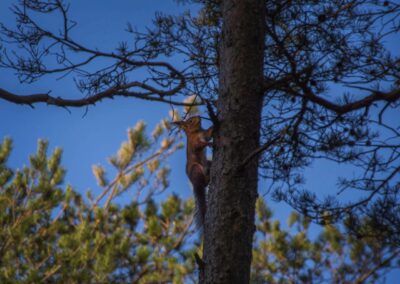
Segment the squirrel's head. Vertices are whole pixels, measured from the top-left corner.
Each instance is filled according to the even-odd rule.
[[[179,121],[173,122],[173,123],[186,132],[191,132],[199,130],[201,127],[201,120],[200,116],[193,116],[186,120]]]

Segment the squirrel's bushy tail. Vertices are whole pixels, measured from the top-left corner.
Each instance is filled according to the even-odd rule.
[[[206,210],[206,185],[202,183],[202,186],[194,186],[195,206],[194,218],[195,224],[197,228],[201,232],[203,231],[205,218]]]
[[[197,163],[195,163],[189,168],[188,175],[193,186],[194,195],[195,199],[195,209],[194,218],[196,227],[202,232],[204,225],[205,216],[206,212],[206,193],[207,181],[206,174],[202,166]]]

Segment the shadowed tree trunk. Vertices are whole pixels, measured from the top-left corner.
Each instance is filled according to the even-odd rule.
[[[263,0],[225,0],[222,4],[223,22],[220,62],[220,94],[217,107],[219,124],[215,136],[215,145],[208,201],[208,209],[206,219],[204,247],[204,275],[199,277],[201,283],[249,283],[253,235],[255,230],[254,219],[257,190],[257,159],[254,159],[243,168],[239,166],[250,153],[259,146],[259,135],[262,101],[264,30],[264,17]]]

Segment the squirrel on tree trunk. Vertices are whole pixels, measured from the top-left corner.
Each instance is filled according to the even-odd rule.
[[[186,120],[174,122],[179,128],[183,129],[187,137],[187,154],[186,173],[192,183],[194,192],[196,209],[195,210],[195,219],[196,225],[199,229],[203,228],[206,210],[206,188],[209,182],[209,170],[211,161],[207,160],[206,153],[206,146],[210,146],[212,142],[208,142],[212,139],[213,128],[211,127],[206,130],[202,129],[201,124],[201,118],[198,116],[194,116]]]

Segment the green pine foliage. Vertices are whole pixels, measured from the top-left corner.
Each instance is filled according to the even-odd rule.
[[[395,263],[400,259],[400,250],[387,244],[376,242],[376,238],[370,238],[357,239],[351,234],[345,234],[351,224],[346,223],[337,225],[329,224],[323,226],[318,236],[312,238],[311,225],[308,219],[294,212],[289,216],[287,230],[282,229],[280,223],[271,219],[272,213],[260,198],[257,202],[257,230],[253,250],[252,277],[252,283],[376,283],[383,278],[384,274],[394,267],[399,268],[399,263]]]
[[[100,190],[95,198],[91,192],[85,198],[71,186],[64,184],[65,170],[61,164],[62,149],[56,148],[49,154],[48,143],[42,140],[38,142],[38,152],[30,157],[28,166],[15,170],[9,168],[7,163],[12,147],[11,139],[7,138],[0,144],[0,283],[196,283],[197,275],[194,254],[200,250],[196,233],[192,225],[193,199],[183,200],[175,193],[160,201],[155,197],[169,186],[166,158],[182,147],[178,138],[170,135],[170,124],[164,119],[149,135],[143,122],[128,130],[128,138],[113,157],[109,159],[109,166],[93,165],[93,172]],[[369,239],[355,239],[346,233],[346,223],[339,225],[325,225],[317,237],[310,238],[310,221],[297,213],[291,213],[287,229],[277,221],[272,219],[273,213],[260,198],[257,203],[257,230],[254,242],[252,272],[252,283],[373,283],[391,268],[399,264],[399,250]],[[131,201],[121,204],[117,199],[120,195]],[[110,173],[110,165],[116,177],[109,179]]]
[[[139,122],[136,126],[128,131],[128,142],[123,143],[116,156],[110,159],[110,163],[117,169],[115,178],[111,181],[107,181],[105,168],[98,166],[93,166],[93,172],[102,191],[96,199],[84,198],[71,186],[62,184],[66,172],[61,165],[61,150],[57,148],[48,156],[48,142],[39,140],[37,153],[31,156],[29,165],[20,170],[12,171],[6,164],[11,151],[11,139],[5,139],[0,148],[0,254],[0,283],[155,283],[166,282],[183,283],[194,274],[193,245],[188,246],[188,239],[194,234],[191,226],[194,203],[190,200],[184,201],[174,194],[161,203],[154,202],[153,197],[168,186],[167,178],[169,173],[164,164],[165,158],[181,147],[176,141],[169,137],[161,139],[168,125],[164,122],[150,138],[146,136],[144,122]],[[130,189],[134,189],[135,193],[147,191],[145,200],[134,197],[129,203],[121,206],[113,202],[114,198]],[[100,197],[109,196],[104,203]]]

